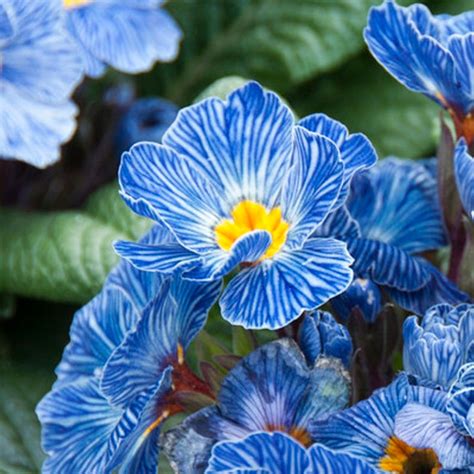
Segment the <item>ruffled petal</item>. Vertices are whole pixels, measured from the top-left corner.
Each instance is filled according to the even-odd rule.
[[[200,253],[217,249],[213,228],[226,215],[222,208],[222,190],[214,186],[195,169],[189,161],[179,156],[171,149],[155,143],[142,142],[133,146],[129,152],[123,154],[119,172],[119,180],[122,193],[126,196],[126,202],[132,210],[148,217],[160,218],[176,237],[178,241],[190,250]],[[144,205],[156,213],[144,212]]]
[[[459,371],[456,379],[449,391],[447,406],[447,411],[457,429],[462,435],[474,438],[474,361],[462,366]]]
[[[332,140],[338,148],[344,165],[343,182],[337,201],[333,207],[336,208],[343,204],[349,191],[350,182],[354,174],[359,171],[373,166],[377,160],[377,156],[374,148],[365,135],[358,133],[349,135],[347,128],[341,123],[321,113],[317,113],[304,118],[299,123],[300,126],[308,130],[322,135]]]
[[[286,246],[290,248],[300,248],[308,237],[325,218],[334,204],[341,188],[344,168],[340,158],[340,153],[332,141],[324,137],[308,131],[301,127],[295,127],[295,143],[293,157],[293,166],[283,187],[281,199],[282,213],[286,221],[291,224],[287,235]]]
[[[178,279],[163,285],[161,291],[145,309],[134,331],[130,332],[106,363],[101,383],[102,390],[113,404],[126,405],[140,392],[150,388],[160,377],[167,366],[178,360],[179,350],[185,350],[204,325],[210,308],[216,300],[221,288],[220,282],[200,284]]]
[[[176,58],[182,34],[178,26],[168,13],[163,10],[157,9],[150,5],[128,5],[123,2],[117,1],[104,3],[94,2],[79,8],[75,8],[68,11],[68,28],[71,35],[92,58],[96,58],[97,63],[105,63],[121,71],[134,74],[150,70],[156,61],[168,62]],[[93,67],[89,72],[95,77],[99,71]],[[86,65],[95,64],[88,59]]]
[[[251,200],[272,209],[279,193],[283,179],[291,163],[293,117],[287,106],[273,93],[264,91],[260,85],[253,81],[229,94],[226,102],[216,98],[210,98],[180,111],[177,119],[163,137],[163,143],[172,148],[179,154],[191,159],[203,174],[217,187],[226,190],[220,195],[233,205],[242,200]]]
[[[458,143],[456,147],[454,160],[455,168],[455,174],[456,182],[459,194],[464,208],[469,217],[474,221],[474,158],[469,153],[465,140],[461,139]]]
[[[353,277],[350,267],[352,260],[343,242],[332,239],[309,239],[301,250],[281,251],[272,259],[268,259],[242,271],[228,284],[220,300],[221,311],[224,318],[233,324],[241,325],[247,328],[260,329],[264,328],[273,329],[282,327],[299,317],[303,311],[315,309],[346,289]]]
[[[399,411],[395,419],[395,435],[411,446],[420,449],[433,449],[437,455],[444,469],[457,469],[468,468],[474,464],[474,451],[467,440],[461,434],[457,432],[451,421],[450,417],[446,414],[430,407],[415,403],[409,403]]]
[[[357,238],[361,237],[361,233],[359,225],[349,212],[345,206],[341,206],[336,211],[330,212],[324,220],[316,229],[312,235],[314,237],[331,237],[343,240],[351,238]]]

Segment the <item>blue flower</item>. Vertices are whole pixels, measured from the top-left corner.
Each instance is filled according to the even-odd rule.
[[[158,454],[158,440],[161,423],[168,417],[184,409],[177,394],[180,390],[200,392],[212,401],[212,394],[208,386],[192,373],[185,363],[184,352],[191,341],[203,326],[209,309],[216,300],[220,287],[217,283],[202,284],[167,278],[155,273],[141,272],[123,261],[110,275],[101,293],[76,314],[71,330],[71,340],[57,369],[58,379],[52,391],[44,397],[37,407],[37,413],[43,427],[42,438],[43,447],[48,456],[43,467],[44,473],[72,472],[76,473],[111,472],[120,466],[122,472],[156,473]],[[117,370],[117,359],[126,367],[128,353],[126,349],[131,341],[141,337],[144,327],[147,331],[150,325],[159,326],[154,332],[157,354],[145,360],[137,359],[129,378],[138,382],[135,388],[128,383],[121,387],[114,386],[111,380],[105,376],[110,371],[119,384],[121,375]],[[145,242],[167,239],[167,233],[157,227],[145,238]],[[155,377],[151,380],[140,381],[140,372],[145,379],[152,370]],[[151,364],[157,362],[156,366],[145,368],[147,362]]]
[[[383,5],[370,10],[367,27],[364,36],[370,50],[377,60],[397,79],[409,89],[426,95],[448,110],[454,119],[458,136],[464,136],[470,143],[474,138],[474,117],[472,113],[474,108],[474,57],[472,53],[474,46],[474,12],[470,11],[456,16],[443,15],[434,17],[424,5],[416,4],[406,8],[400,7],[392,1],[386,1]]]
[[[170,102],[159,98],[146,98],[136,100],[125,113],[119,124],[116,137],[116,147],[119,154],[128,149],[134,144],[140,141],[148,141],[160,143],[164,134],[167,129],[175,119],[178,112],[177,106]]]
[[[468,216],[474,221],[474,157],[469,154],[468,148],[465,140],[461,139],[456,146],[454,160],[454,168],[457,187],[463,206]]]
[[[338,211],[337,219],[332,218],[333,224],[323,224],[326,234],[345,240],[351,254],[355,259],[353,267],[356,276],[371,283],[356,283],[342,299],[336,302],[335,307],[344,310],[340,317],[345,317],[350,311],[351,304],[347,300],[353,295],[352,307],[359,307],[368,321],[372,320],[380,304],[381,295],[374,290],[375,285],[383,288],[398,305],[420,315],[434,304],[444,302],[454,304],[469,301],[469,297],[462,292],[429,262],[415,255],[425,251],[437,249],[446,244],[444,229],[441,219],[437,196],[437,183],[428,166],[423,163],[391,158],[379,162],[378,166],[357,175],[352,181],[350,194],[346,204],[350,216],[345,215]]]
[[[470,437],[474,442],[474,363],[472,362],[462,366],[460,369],[456,379],[449,391],[447,406],[447,411],[451,417],[453,423],[461,434]]]
[[[319,473],[332,474],[373,474],[377,472],[363,461],[343,453],[338,453],[315,443],[307,449],[290,437],[282,433],[266,433],[262,432],[253,434],[242,440],[236,441],[226,441],[218,443],[213,449],[212,454],[206,474],[213,474],[235,472],[262,472],[274,474],[286,474],[290,473],[305,474],[315,474]]]
[[[140,143],[123,155],[119,175],[122,196],[133,211],[165,224],[177,240],[168,246],[148,246],[124,242],[116,244],[117,252],[138,267],[149,271],[172,272],[180,269],[184,278],[199,281],[219,280],[240,264],[241,270],[228,284],[220,301],[222,315],[229,322],[249,328],[280,328],[294,320],[305,310],[314,309],[344,290],[351,281],[352,273],[349,267],[352,260],[343,243],[333,238],[310,237],[330,211],[341,205],[339,196],[343,195],[355,170],[370,166],[375,159],[372,146],[363,135],[348,135],[341,124],[320,116],[317,123],[338,126],[341,145],[321,133],[309,131],[310,122],[294,126],[292,114],[276,95],[265,91],[257,83],[251,82],[230,94],[226,102],[213,97],[180,111],[177,119],[163,137],[163,145]]]
[[[123,72],[134,74],[150,70],[156,61],[167,62],[174,60],[177,55],[182,34],[176,23],[164,9],[160,8],[164,0],[109,0],[105,2],[98,0],[63,0],[67,16],[67,28],[77,44],[77,48],[82,55],[87,75],[94,77],[102,75],[107,65]]]
[[[324,420],[316,420],[312,425],[310,432],[316,440],[335,450],[340,450],[353,456],[361,458],[383,472],[397,473],[416,472],[437,472],[441,469],[466,469],[474,464],[474,451],[464,436],[457,432],[446,411],[447,395],[443,392],[424,387],[410,386],[408,378],[402,374],[388,387],[375,391],[372,396],[348,409],[330,416]]]
[[[59,1],[43,0],[0,0],[0,115],[2,123],[0,130],[0,158],[21,160],[40,168],[46,167],[60,158],[60,145],[71,137],[76,127],[75,117],[77,109],[70,99],[70,95],[82,77],[82,62],[63,27],[61,7]]]
[[[205,408],[185,419],[183,423],[165,434],[164,449],[172,465],[180,472],[193,472],[203,470],[207,464],[213,446],[219,441],[243,438],[255,432],[284,432],[306,447],[313,443],[307,428],[311,421],[328,415],[345,407],[349,400],[349,376],[338,359],[320,357],[314,365],[308,366],[303,354],[292,340],[281,339],[259,348],[240,361],[231,371],[223,381],[217,399],[217,405]]]
[[[307,360],[310,365],[314,363],[320,355],[324,355],[341,359],[346,367],[349,367],[351,360],[353,347],[350,335],[346,327],[338,323],[329,312],[317,311],[304,317],[298,331],[298,343]]]
[[[432,307],[426,312],[420,322],[416,316],[412,316],[406,319],[403,328],[404,347],[403,352],[404,369],[411,374],[416,376],[419,380],[434,384],[448,390],[455,378],[460,368],[464,363],[474,361],[474,305],[464,304],[456,307],[446,304],[441,304]]]

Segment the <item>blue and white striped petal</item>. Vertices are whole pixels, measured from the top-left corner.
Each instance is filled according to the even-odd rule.
[[[94,1],[78,7],[67,10],[67,24],[70,33],[86,56],[87,73],[95,77],[104,71],[100,64],[107,64],[120,71],[133,74],[149,71],[156,61],[167,62],[174,60],[177,55],[182,34],[178,26],[168,13],[152,4],[142,3],[129,3],[118,0],[105,2]]]
[[[352,193],[347,203],[347,207],[352,216],[358,223],[364,238],[380,241],[398,247],[408,253],[416,253],[439,248],[447,243],[438,200],[437,182],[426,162],[421,162],[389,158],[380,162],[374,167],[361,175],[357,175],[352,182]]]
[[[225,193],[221,194],[232,206],[245,199],[260,203],[270,209],[273,208],[281,187],[283,179],[291,163],[293,119],[292,113],[274,93],[265,91],[260,85],[253,81],[229,94],[226,102],[216,98],[210,98],[180,111],[176,120],[163,137],[163,144],[172,148],[180,155],[192,160],[193,164],[219,189],[225,189]]]
[[[337,239],[308,239],[301,250],[281,251],[273,258],[265,260],[257,265],[243,270],[228,284],[220,300],[222,316],[231,323],[254,329],[275,329],[285,326],[300,316],[303,311],[315,309],[346,289],[352,280],[353,275],[350,265],[353,261],[344,243]]]
[[[368,24],[364,32],[364,36],[370,50],[380,64],[398,80],[408,88],[414,91],[423,93],[437,102],[444,107],[453,106],[463,106],[466,94],[458,88],[458,84],[453,57],[448,50],[444,48],[435,36],[431,36],[420,29],[429,29],[428,33],[433,35],[436,24],[427,24],[427,15],[420,15],[420,6],[415,9],[399,7],[395,2],[389,0],[379,7],[371,8],[369,13]],[[417,25],[416,20],[424,22]]]
[[[465,437],[457,432],[448,414],[430,407],[422,405],[418,403],[407,403],[395,417],[395,424],[394,431],[395,435],[406,443],[415,448],[422,449],[433,449],[442,465],[443,469],[463,469],[472,467],[474,464],[474,450]]]
[[[282,190],[281,203],[282,213],[286,221],[291,223],[286,240],[286,246],[291,249],[300,248],[317,227],[327,216],[338,196],[342,185],[344,167],[337,147],[331,140],[297,126],[294,133],[293,165]]]
[[[54,387],[58,387],[80,379],[88,378],[93,375],[99,376],[105,363],[116,347],[121,343],[127,332],[133,328],[137,321],[139,315],[121,290],[107,289],[102,292],[76,313],[70,331],[70,341],[64,351],[62,359],[56,370],[58,379]]]
[[[12,7],[9,3],[5,1],[0,6],[0,47],[2,47],[8,40],[12,38],[15,33],[16,29],[16,21],[15,14]]]
[[[240,441],[225,441],[215,444],[206,474],[231,473],[302,474],[314,474],[318,473],[333,474],[375,474],[376,471],[369,466],[363,461],[343,453],[336,452],[316,444],[307,449],[290,437],[282,433],[277,432],[271,433],[257,432]]]
[[[356,172],[372,167],[378,159],[374,148],[366,136],[360,133],[350,134],[345,126],[341,123],[321,113],[317,113],[303,118],[299,123],[300,126],[308,130],[322,135],[332,140],[338,148],[344,165],[343,182],[337,201],[332,208],[335,209],[344,203],[349,191],[350,181]]]
[[[351,238],[357,238],[361,237],[361,233],[359,225],[355,219],[353,219],[346,206],[340,206],[337,210],[330,212],[324,220],[316,229],[312,236],[313,237],[330,237],[342,240],[345,240]]]
[[[459,371],[456,379],[449,391],[447,406],[447,411],[450,416],[453,423],[462,435],[474,438],[474,362],[470,362],[462,366]]]
[[[113,404],[126,405],[139,393],[150,388],[161,376],[167,366],[177,362],[182,363],[179,359],[181,350],[186,350],[190,343],[205,324],[209,310],[216,300],[221,288],[220,282],[200,284],[187,281],[177,278],[170,283],[165,283],[156,297],[145,309],[135,329],[127,335],[105,364],[101,385],[102,390]]]
[[[461,201],[466,212],[470,219],[474,221],[474,157],[469,154],[467,145],[464,139],[461,139],[456,146],[454,161],[456,182]]]
[[[190,250],[201,253],[216,249],[216,245],[213,228],[222,218],[227,217],[222,203],[223,189],[214,185],[202,175],[190,161],[180,156],[173,150],[165,146],[149,142],[143,142],[133,146],[129,152],[123,154],[119,172],[119,183],[126,202],[137,213],[144,214],[143,209],[144,204],[154,212],[172,232],[180,243]]]

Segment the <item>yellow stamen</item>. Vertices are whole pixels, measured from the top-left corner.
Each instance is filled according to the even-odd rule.
[[[179,365],[183,365],[184,361],[184,351],[183,346],[179,343],[178,342],[177,349],[177,355],[178,363]]]
[[[216,226],[215,230],[216,240],[219,246],[224,250],[229,251],[237,239],[250,232],[256,230],[265,230],[271,234],[272,241],[262,259],[269,258],[276,254],[286,241],[289,225],[282,217],[281,208],[274,208],[269,211],[262,205],[255,202],[246,200],[239,203],[235,206],[231,213],[232,219],[226,219]]]
[[[170,411],[169,410],[165,410],[152,424],[148,426],[148,427],[143,434],[142,437],[146,437],[164,421],[170,415]]]
[[[67,9],[71,9],[83,6],[88,4],[91,3],[92,0],[63,0],[63,4],[66,10]]]
[[[399,474],[410,474],[420,472],[424,472],[432,474],[438,474],[442,467],[435,452],[431,449],[420,449],[414,448],[397,437],[391,437],[385,449],[385,456],[379,461],[379,466],[382,471]]]

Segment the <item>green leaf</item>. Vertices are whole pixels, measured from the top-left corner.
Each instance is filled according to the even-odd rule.
[[[226,99],[227,95],[234,90],[244,85],[248,82],[248,79],[243,78],[238,76],[229,76],[217,80],[210,85],[201,92],[196,98],[194,102],[198,102],[204,99],[211,97],[217,97],[222,99]]]
[[[0,474],[16,474],[39,473],[44,457],[40,444],[40,426],[34,411],[36,404],[42,396],[49,388],[51,377],[42,372],[29,370],[25,371],[22,366],[0,368]]]
[[[64,302],[84,303],[99,291],[106,276],[118,260],[111,244],[115,239],[128,239],[128,235],[94,218],[79,212],[67,212],[31,214],[12,211],[0,211],[0,291]]]
[[[240,356],[245,356],[251,352],[256,348],[256,342],[251,332],[239,326],[232,326],[232,344],[233,354]]]
[[[152,221],[139,216],[133,213],[126,205],[119,195],[118,183],[111,183],[101,188],[90,196],[85,206],[85,210],[88,214],[109,225],[121,232],[128,235],[131,240],[137,240],[147,232],[153,225]]]
[[[394,79],[372,58],[367,56],[352,61],[336,74],[319,79],[294,92],[288,99],[301,117],[314,112],[323,112],[345,124],[351,132],[364,132],[376,147],[381,157],[388,155],[411,158],[431,154],[435,147],[435,123],[438,119],[440,108],[430,100],[422,95],[409,91]]]
[[[156,68],[156,77],[166,82],[165,91],[160,91],[176,102],[185,104],[204,87],[220,77],[238,75],[258,80],[270,88],[282,92],[317,75],[335,68],[364,48],[362,30],[365,25],[369,6],[380,3],[380,0],[337,0],[331,1],[311,0],[252,0],[208,0],[197,8],[194,2],[176,1],[168,6],[171,12],[181,25],[185,33],[180,59],[177,64],[170,67],[162,66]]]

